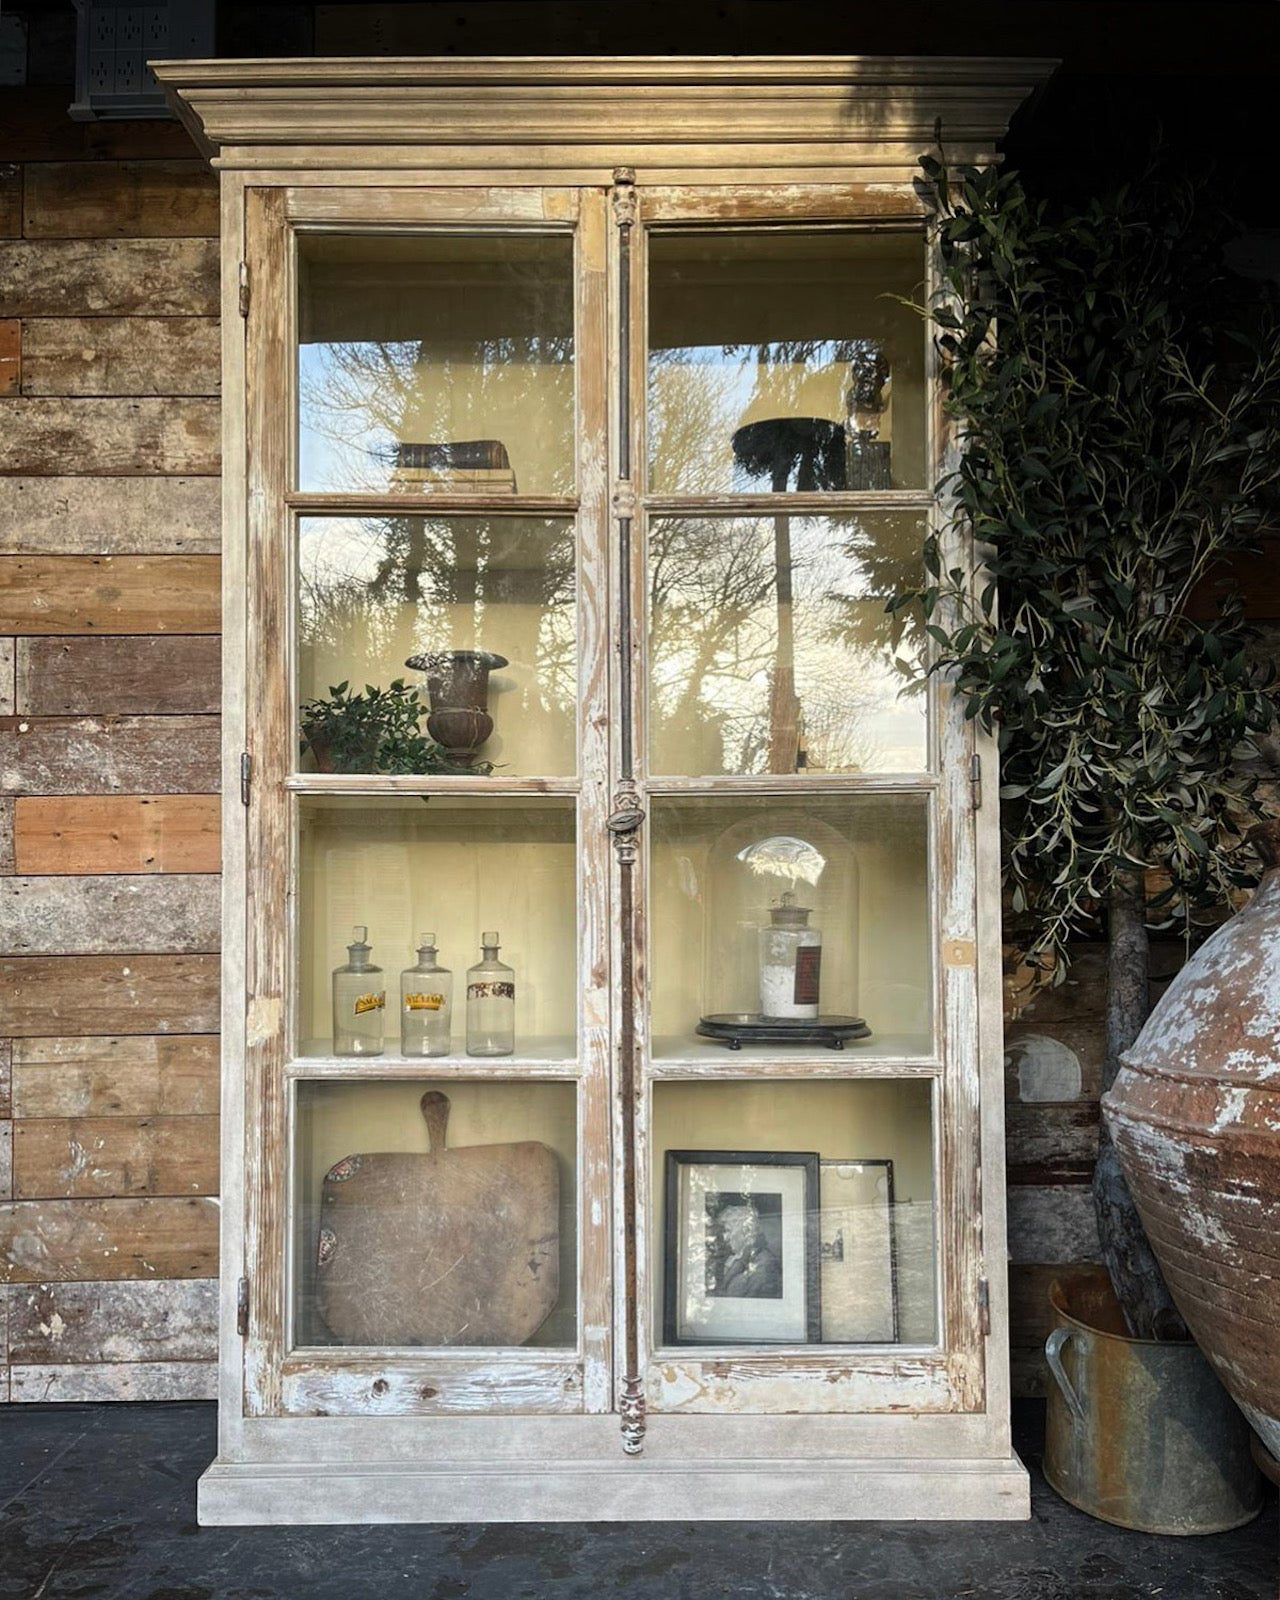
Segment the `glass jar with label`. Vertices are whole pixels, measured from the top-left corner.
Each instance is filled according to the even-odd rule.
[[[514,969],[499,959],[499,934],[495,931],[482,933],[482,959],[467,971],[467,1054],[475,1056],[498,1056],[513,1054],[515,1001]]]
[[[333,1012],[333,1048],[336,1055],[381,1055],[384,1048],[385,988],[382,969],[371,963],[366,926],[358,925],[353,928],[353,941],[348,947],[348,962],[334,970],[332,978]]]
[[[815,1020],[819,1014],[819,990],[822,943],[821,931],[807,924],[812,908],[796,905],[794,894],[787,892],[782,895],[780,904],[770,909],[770,924],[760,929],[760,1012],[763,1019]]]
[[[451,1041],[452,972],[438,963],[434,931],[420,934],[417,963],[402,972],[400,982],[400,1008],[401,1052],[406,1056],[436,1056],[448,1054]]]

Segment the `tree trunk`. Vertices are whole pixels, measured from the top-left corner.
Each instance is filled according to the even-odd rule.
[[[1102,1254],[1131,1333],[1135,1338],[1188,1338],[1142,1225],[1103,1116],[1101,1121],[1098,1159],[1093,1174],[1093,1194]],[[1106,1020],[1106,1051],[1102,1086],[1104,1094],[1112,1085],[1120,1066],[1120,1056],[1132,1046],[1149,1013],[1149,943],[1145,922],[1145,896],[1142,875],[1135,872],[1117,880],[1108,909]]]

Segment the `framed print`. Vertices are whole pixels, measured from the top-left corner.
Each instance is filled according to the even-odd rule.
[[[821,1337],[826,1343],[892,1343],[898,1341],[897,1268],[893,1221],[893,1163],[888,1160],[823,1160],[820,1165],[821,1220],[820,1227]]]
[[[708,1343],[722,1344],[811,1343],[821,1337],[819,1266],[819,1156],[812,1152],[667,1151],[666,1159],[664,1341],[669,1344]]]

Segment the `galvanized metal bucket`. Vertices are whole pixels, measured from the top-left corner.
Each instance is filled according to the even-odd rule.
[[[1250,1452],[1250,1429],[1194,1343],[1138,1340],[1130,1337],[1104,1268],[1084,1268],[1055,1278],[1049,1293],[1056,1324],[1045,1345],[1050,1372],[1044,1468],[1049,1483],[1067,1502],[1100,1519],[1137,1531],[1161,1534],[1208,1534],[1235,1528],[1251,1520],[1261,1508],[1264,1487]]]

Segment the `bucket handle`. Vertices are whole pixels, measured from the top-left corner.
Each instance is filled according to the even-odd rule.
[[[1045,1352],[1048,1366],[1063,1395],[1072,1416],[1076,1423],[1083,1426],[1086,1420],[1083,1406],[1067,1375],[1061,1359],[1061,1352],[1073,1335],[1074,1329],[1061,1327],[1053,1330],[1046,1339]]]

